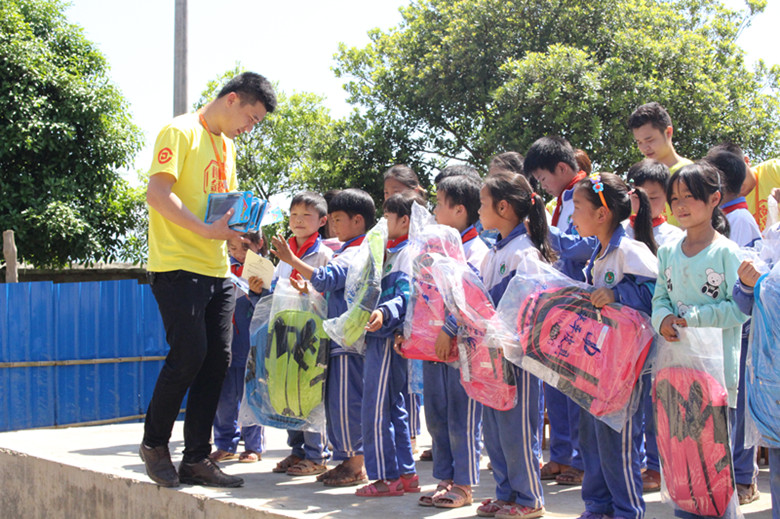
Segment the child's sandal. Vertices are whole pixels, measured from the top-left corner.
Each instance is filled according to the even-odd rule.
[[[405,474],[400,477],[401,482],[405,493],[419,493],[421,490],[419,482],[419,476],[415,473],[408,473],[410,474]]]
[[[452,486],[452,482],[448,483],[440,482],[434,491],[426,493],[427,494],[421,496],[418,500],[418,504],[421,506],[430,507],[434,506],[433,500],[438,496],[443,495],[451,490]]]
[[[399,477],[399,479],[391,481],[383,480],[378,480],[357,489],[355,495],[362,497],[383,497],[400,496],[404,494],[403,485]],[[380,485],[386,487],[380,489]]]
[[[453,485],[450,491],[433,499],[433,506],[440,508],[457,508],[472,504],[473,502],[472,492],[460,485]]]

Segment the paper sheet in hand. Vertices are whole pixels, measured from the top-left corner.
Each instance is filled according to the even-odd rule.
[[[262,279],[264,289],[270,289],[274,270],[274,266],[272,262],[255,253],[251,250],[247,250],[246,258],[245,260],[241,277],[247,280],[251,277],[255,276]]]

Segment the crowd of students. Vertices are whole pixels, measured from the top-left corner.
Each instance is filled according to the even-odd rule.
[[[754,168],[735,144],[718,144],[697,162],[680,157],[672,145],[673,129],[668,113],[656,102],[640,106],[627,122],[645,159],[631,167],[624,178],[614,173],[591,173],[588,155],[558,136],[541,137],[522,155],[512,151],[494,157],[484,180],[471,166],[450,166],[437,175],[433,210],[437,223],[454,228],[461,236],[466,260],[480,277],[494,305],[498,305],[514,275],[531,276],[528,259],[552,265],[571,278],[594,286],[590,301],[597,308],[616,302],[651,315],[654,329],[668,341],[675,342],[681,327],[715,327],[723,329],[724,371],[728,389],[735,478],[740,505],[758,499],[756,452],[744,446],[745,416],[744,381],[749,301],[738,306],[735,292],[748,299],[758,275],[749,262],[740,266],[737,250],[760,241],[772,188],[780,186],[780,161],[774,159]],[[443,362],[423,362],[423,407],[432,442],[433,473],[438,487],[419,497],[418,505],[453,508],[472,504],[472,486],[479,483],[479,458],[486,450],[495,482],[495,498],[480,503],[475,512],[481,517],[532,518],[545,515],[542,480],[555,479],[562,485],[582,485],[583,519],[644,517],[644,493],[660,489],[660,466],[648,383],[643,385],[642,403],[619,433],[519,366],[512,367],[518,395],[515,407],[501,412],[468,397],[456,368]],[[387,224],[387,246],[379,302],[366,323],[366,350],[361,355],[332,340],[325,389],[326,434],[288,430],[291,452],[273,471],[315,476],[326,486],[357,486],[357,497],[397,496],[421,491],[412,449],[420,398],[409,391],[409,361],[401,355],[410,284],[409,230],[413,204],[428,204],[414,172],[406,166],[394,166],[385,173],[383,211]],[[343,291],[353,258],[375,220],[375,203],[367,192],[352,188],[323,196],[310,192],[297,193],[290,204],[290,240],[272,237],[270,253],[280,260],[270,287],[251,277],[249,297],[239,297],[234,319],[233,358],[214,422],[215,460],[259,461],[263,448],[261,427],[239,428],[236,417],[249,331],[247,318],[256,299],[273,293],[278,279],[287,279],[302,292],[312,290],[326,295],[328,317],[338,317],[347,309]],[[240,269],[245,249],[260,250],[266,239],[258,234],[228,242],[234,269]],[[450,317],[435,342],[437,356],[446,359],[459,325]],[[770,449],[773,508],[778,509],[780,454]],[[550,459],[541,464],[541,437],[545,408],[550,427]],[[237,454],[238,437],[244,437],[245,452]],[[541,189],[554,199],[546,208]],[[328,458],[341,462],[328,470]]]

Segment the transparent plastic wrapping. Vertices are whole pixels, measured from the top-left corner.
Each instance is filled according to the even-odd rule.
[[[373,311],[377,307],[381,294],[381,285],[384,257],[387,240],[387,221],[383,218],[367,232],[366,238],[360,246],[348,271],[345,287],[345,300],[348,308],[342,315],[325,321],[324,330],[335,342],[341,345],[346,349],[360,353],[365,352],[365,328]]]
[[[448,311],[456,318],[458,325],[457,341],[462,385],[470,397],[492,408],[499,410],[507,410],[513,408],[517,401],[517,391],[513,368],[506,360],[501,349],[490,345],[486,339],[487,326],[496,313],[491,299],[480,279],[468,264],[459,262],[447,257],[440,256],[434,259],[431,268],[436,283],[442,290]]]
[[[747,399],[746,406],[749,411],[748,416],[753,422],[756,434],[750,443],[773,448],[780,448],[780,389],[780,268],[777,264],[770,273],[761,277],[754,290],[755,299],[752,316],[751,338],[747,357],[745,386]]]
[[[324,394],[330,342],[322,327],[322,321],[328,311],[324,298],[316,292],[301,296],[291,285],[288,280],[280,280],[276,286],[274,294],[261,299],[256,307],[250,327],[251,345],[245,380],[245,390],[239,421],[243,425],[264,425],[281,428],[316,431],[325,431]]]
[[[656,433],[662,476],[662,500],[686,512],[705,517],[741,517],[735,485],[729,433],[728,400],[723,367],[722,330],[717,328],[686,328],[678,328],[679,342],[669,342],[659,336],[658,353],[654,368],[652,393]]]
[[[408,360],[408,382],[409,392],[421,395],[423,394],[423,366],[421,360]]]
[[[497,318],[489,339],[494,344],[501,344],[507,359],[556,388],[597,418],[617,431],[621,431],[628,419],[638,409],[641,380],[654,339],[654,333],[649,318],[643,313],[624,305],[613,303],[598,309],[589,301],[593,286],[574,281],[559,272],[542,266],[536,269],[537,275],[514,276],[497,308]]]
[[[766,221],[765,230],[776,224],[780,221],[780,212],[778,209],[778,203],[774,196],[770,195],[767,200],[767,217]]]
[[[465,256],[460,235],[454,228],[436,224],[432,216],[421,205],[414,203],[412,210],[412,218],[410,223],[409,242],[412,271],[410,275],[410,296],[404,323],[404,342],[400,349],[406,358],[414,359],[440,361],[435,352],[435,342],[444,324],[447,314],[443,298],[433,278],[430,268],[435,257],[444,256],[452,258],[465,264]],[[453,337],[451,352],[446,362],[458,361],[457,341]]]

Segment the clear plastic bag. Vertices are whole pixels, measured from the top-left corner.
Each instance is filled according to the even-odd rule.
[[[752,316],[751,336],[747,358],[745,384],[748,414],[756,429],[755,441],[750,443],[780,449],[780,402],[777,397],[780,393],[780,266],[776,265],[769,274],[761,277],[756,285],[754,293],[755,298]]]
[[[322,328],[322,321],[328,311],[324,297],[315,292],[303,296],[291,287],[288,280],[279,280],[273,295],[262,298],[256,307],[250,327],[251,345],[245,380],[245,389],[239,421],[243,425],[264,425],[281,428],[322,432],[325,428],[324,394],[330,341]]]
[[[729,433],[728,400],[723,367],[722,330],[717,328],[686,328],[678,328],[679,342],[669,343],[660,336],[657,357],[653,371],[653,385],[652,392],[656,433],[662,476],[661,499],[686,512],[706,517],[741,517],[735,485]]]
[[[348,308],[342,315],[325,321],[324,328],[327,334],[336,342],[348,350],[363,353],[365,349],[366,326],[372,313],[376,308],[381,295],[381,284],[385,250],[387,242],[387,224],[384,218],[368,231],[364,241],[360,246],[348,271],[345,287],[345,300]]]
[[[543,380],[563,393],[594,416],[619,432],[638,407],[642,374],[645,370],[655,335],[649,319],[645,314],[627,306],[613,303],[598,309],[589,301],[593,286],[576,282],[544,264],[523,266],[524,275],[517,275],[511,280],[497,309],[497,317],[491,325],[490,342],[501,345],[508,360]],[[530,259],[526,263],[541,263]]]
[[[507,410],[513,408],[517,401],[517,391],[513,368],[505,359],[501,348],[491,346],[486,339],[487,326],[495,312],[491,299],[480,279],[468,264],[459,262],[451,258],[436,255],[431,266],[431,272],[444,297],[448,311],[455,316],[458,324],[457,342],[462,385],[470,397],[492,408],[499,410]]]

